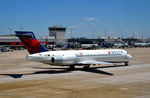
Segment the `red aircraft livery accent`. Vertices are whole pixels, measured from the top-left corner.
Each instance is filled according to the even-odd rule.
[[[109,54],[111,54],[109,50],[108,53]]]
[[[23,31],[14,31],[16,32],[16,36],[19,37],[19,38],[23,43],[25,47],[28,51],[30,54],[38,53],[43,52],[49,51],[43,47],[36,38],[33,32]]]
[[[29,53],[32,53],[32,51],[33,51],[34,53],[38,53],[40,48],[40,44],[39,41],[35,39],[22,39],[24,42],[28,43],[32,48],[28,47],[26,44],[24,44],[28,51],[29,51]],[[33,50],[32,50],[33,49]]]

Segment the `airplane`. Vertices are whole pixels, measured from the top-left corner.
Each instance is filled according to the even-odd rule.
[[[115,42],[114,47],[118,48],[122,48],[130,46],[126,43],[116,43]]]
[[[134,43],[134,47],[149,47],[150,45],[150,43],[146,43],[144,42],[142,43]]]
[[[33,32],[27,31],[15,31],[17,37],[23,42],[25,47],[28,51],[30,54],[26,56],[27,61],[28,60],[40,62],[51,65],[64,66],[69,66],[70,69],[75,69],[75,66],[85,66],[82,68],[86,69],[90,67],[90,65],[95,65],[108,64],[121,63],[125,63],[125,65],[128,65],[128,63],[132,58],[133,57],[124,50],[120,49],[112,49],[94,50],[68,50],[54,51],[50,51],[43,47],[36,38]]]
[[[81,48],[86,49],[92,49],[94,47],[98,47],[98,44],[81,44]]]

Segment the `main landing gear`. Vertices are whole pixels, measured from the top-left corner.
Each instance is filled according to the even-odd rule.
[[[83,70],[86,70],[90,68],[90,65],[85,65],[83,68]]]
[[[75,65],[70,65],[69,68],[69,70],[75,70]]]

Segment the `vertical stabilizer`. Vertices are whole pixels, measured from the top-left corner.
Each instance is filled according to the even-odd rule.
[[[17,37],[19,37],[19,38],[23,43],[25,47],[28,51],[31,55],[32,54],[42,52],[49,51],[43,47],[36,38],[33,32],[25,31],[15,31]]]

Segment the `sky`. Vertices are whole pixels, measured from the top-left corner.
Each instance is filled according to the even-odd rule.
[[[13,34],[15,29],[16,30],[32,31],[34,32],[36,36],[40,37],[41,36],[48,36],[49,30],[48,32],[48,27],[57,25],[58,26],[63,26],[67,27],[67,38],[71,38],[71,28],[72,30],[72,37],[79,37],[96,38],[99,36],[116,36],[121,37],[121,33],[124,38],[133,36],[133,32],[134,32],[134,36],[138,37],[142,37],[142,31],[144,35],[144,38],[149,38],[150,36],[150,0],[0,0],[0,35],[9,34]]]

